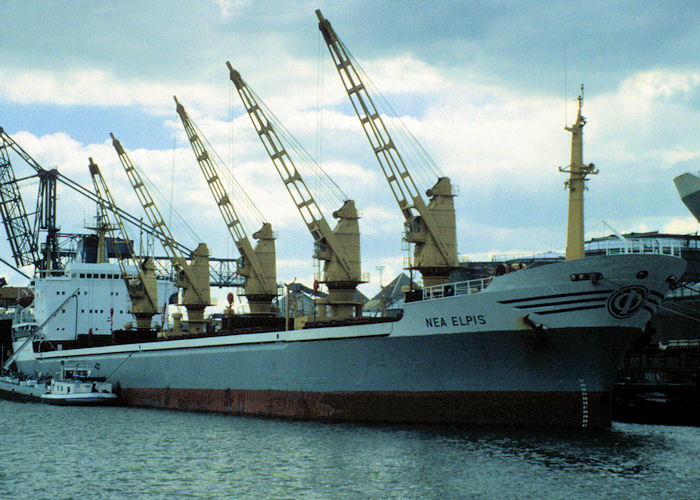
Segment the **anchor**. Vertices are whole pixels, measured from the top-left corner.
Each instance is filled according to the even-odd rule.
[[[534,350],[538,350],[538,349],[547,345],[549,339],[545,331],[544,332],[545,328],[543,324],[538,324],[530,319],[528,314],[522,318],[523,323],[532,329],[533,333],[533,337],[528,337],[528,340]]]

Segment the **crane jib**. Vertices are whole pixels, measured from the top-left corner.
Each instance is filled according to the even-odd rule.
[[[439,193],[436,200],[441,196],[446,200],[435,201],[436,205],[440,202],[442,215],[439,225],[432,212],[422,199],[408,170],[368,92],[352,62],[351,56],[339,39],[329,21],[324,18],[320,10],[315,10],[319,22],[319,27],[344,87],[372,149],[389,184],[393,194],[407,221],[410,215],[404,193],[408,193],[421,217],[422,225],[430,236],[429,240],[435,243],[437,255],[423,247],[421,256],[423,268],[443,268],[447,271],[458,265],[455,230],[454,207],[452,201],[446,201],[453,193]],[[443,180],[439,177],[437,185]],[[419,253],[417,246],[415,254]]]

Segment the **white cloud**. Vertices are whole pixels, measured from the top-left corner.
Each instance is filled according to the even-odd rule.
[[[366,71],[371,81],[364,81],[367,86],[374,86],[383,94],[411,94],[416,95],[420,94],[429,95],[444,92],[449,85],[449,81],[433,66],[410,55],[403,55],[390,59],[377,59],[363,62],[362,66]],[[339,79],[338,74],[335,79]]]
[[[217,5],[222,16],[225,18],[232,16],[234,11],[241,8],[250,2],[246,0],[214,0],[215,4]]]
[[[693,217],[685,217],[683,218],[674,218],[663,226],[662,231],[667,233],[676,234],[686,234],[697,233],[700,228],[697,220]]]
[[[53,72],[43,71],[0,71],[0,94],[5,100],[23,105],[40,104],[48,104],[64,106],[105,106],[109,107],[136,106],[149,113],[161,115],[171,115],[174,110],[173,93],[188,96],[190,101],[199,109],[211,110],[220,108],[222,97],[225,93],[226,83],[223,77],[220,86],[194,85],[185,85],[154,81],[121,80],[110,73],[102,70]]]
[[[654,101],[660,98],[668,99],[677,96],[686,96],[697,90],[700,86],[700,73],[695,72],[685,73],[677,71],[657,70],[637,73],[622,84],[622,93],[632,96],[636,96],[639,101],[646,102]]]

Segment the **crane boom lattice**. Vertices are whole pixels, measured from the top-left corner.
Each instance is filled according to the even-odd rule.
[[[384,122],[352,61],[352,56],[337,36],[329,21],[324,18],[320,10],[316,10],[320,29],[347,94],[396,201],[404,217],[406,240],[417,245],[414,250],[415,267],[421,271],[426,285],[438,284],[447,280],[450,270],[458,266],[452,186],[448,177],[440,177],[437,182],[427,193],[431,200],[427,206],[418,190],[414,181]]]
[[[117,139],[111,134],[114,148],[134,190],[156,233],[173,264],[179,270],[178,279],[175,284],[183,290],[182,304],[187,308],[189,325],[196,333],[200,333],[206,329],[203,313],[206,306],[210,305],[210,295],[208,275],[209,263],[209,257],[206,245],[202,242],[193,253],[191,265],[176,249],[174,238],[158,209],[135,166]]]
[[[353,200],[346,200],[341,208],[334,212],[334,217],[340,219],[335,229],[332,230],[277,133],[273,124],[264,111],[262,102],[248,86],[237,71],[227,62],[231,80],[234,84],[259,138],[313,238],[315,243],[315,252],[314,257],[324,261],[324,273],[323,282],[328,286],[329,294],[328,303],[331,307],[331,315],[335,317],[347,317],[359,313],[359,306],[355,300],[355,287],[363,281],[361,274],[358,217]]]
[[[119,267],[132,303],[132,311],[137,321],[137,329],[150,329],[152,317],[158,313],[157,286],[153,263],[149,257],[143,261],[134,254],[132,242],[129,238],[126,228],[120,215],[115,209],[116,204],[97,164],[90,158],[89,168],[96,194],[102,201],[99,205],[101,220],[98,229],[102,241],[104,232],[109,232],[119,248],[118,241],[114,230],[118,229],[121,240],[127,243],[129,254],[132,258],[137,272],[136,276],[129,276],[126,266],[126,258],[117,250]],[[117,226],[111,224],[110,212],[113,213]]]
[[[38,264],[40,260],[36,236],[29,222],[28,218],[10,159],[8,148],[21,150],[11,138],[0,127],[0,211],[5,227],[15,263],[19,267]]]
[[[235,84],[247,112],[250,117],[256,131],[294,203],[316,242],[320,241],[330,236],[331,230],[319,207],[276,132],[273,125],[264,113],[258,102],[258,99],[236,71],[228,63],[232,80]],[[344,269],[349,277],[353,274],[350,264],[343,257],[340,248],[335,248],[337,254]]]
[[[258,314],[269,314],[271,310],[271,302],[277,294],[276,275],[276,262],[274,240],[274,235],[270,224],[266,222],[260,230],[253,235],[260,241],[254,249],[251,243],[219,176],[214,161],[215,153],[211,154],[199,135],[195,125],[183,107],[174,96],[177,112],[180,117],[197,161],[231,236],[241,255],[238,272],[245,277],[244,293],[248,301],[251,313]]]
[[[135,192],[151,224],[158,234],[160,240],[166,252],[170,258],[176,258],[180,254],[175,250],[174,238],[143,181],[135,166],[117,139],[111,134],[114,146],[120,161]]]
[[[99,205],[104,202],[94,191],[81,185],[54,169],[46,170],[23,149],[0,126],[0,210],[17,267],[34,264],[35,272],[43,272],[50,267],[46,262],[54,263],[54,259],[47,255],[39,254],[39,235],[34,230],[34,225],[30,222],[22,202],[18,182],[31,177],[39,177],[41,186],[47,181],[54,179],[83,197]],[[231,259],[221,258],[212,260],[218,264],[210,268],[210,277],[212,284],[219,286],[237,286],[240,281],[231,264]],[[51,225],[48,214],[56,215],[52,198],[56,198],[56,189],[52,188],[39,193],[36,213],[45,214],[34,221],[41,227]],[[139,228],[143,233],[159,238],[155,229],[141,218],[136,217],[115,205],[112,210],[125,221]],[[17,180],[9,156],[10,149],[23,159],[37,174]],[[173,245],[182,255],[191,255],[194,251],[174,240]],[[58,233],[52,231],[47,237],[59,237]],[[55,250],[57,245],[47,245],[46,248]],[[155,263],[163,258],[154,258]],[[169,270],[164,271],[169,274]]]

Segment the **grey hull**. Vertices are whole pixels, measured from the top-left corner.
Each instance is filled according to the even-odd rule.
[[[123,402],[129,405],[274,417],[332,420],[356,420],[382,422],[572,426],[604,427],[610,424],[609,391],[617,365],[627,343],[639,331],[635,329],[581,328],[548,331],[542,339],[527,331],[476,333],[395,338],[384,336],[304,342],[269,343],[99,355],[88,355],[71,359],[85,366],[100,364],[102,374],[119,383]],[[34,368],[43,372],[55,370],[60,360],[38,360]]]

